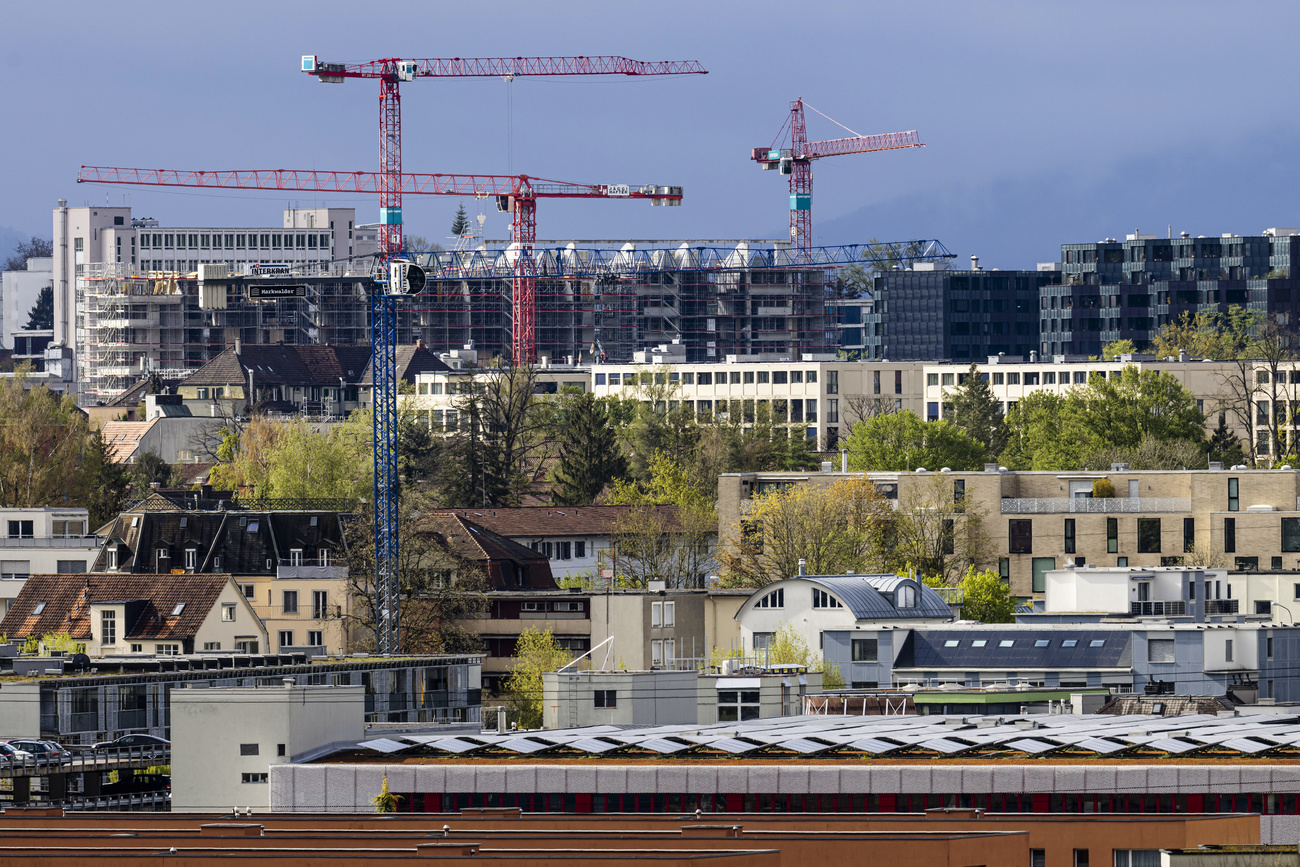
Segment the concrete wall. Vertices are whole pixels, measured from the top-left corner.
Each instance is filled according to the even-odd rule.
[[[37,737],[41,734],[40,719],[40,686],[34,682],[4,683],[3,693],[0,697],[0,739],[23,737]]]
[[[598,725],[642,725],[693,724],[697,721],[703,686],[695,671],[641,671],[548,672],[543,674],[544,728],[551,729]],[[613,708],[596,706],[594,693],[615,691],[617,705]]]
[[[327,745],[364,740],[364,688],[359,686],[335,687],[290,687],[177,690],[172,692],[172,805],[175,810],[206,810],[245,806],[261,808],[269,807],[269,785],[265,782],[244,782],[245,774],[266,774],[272,765],[284,764]],[[255,745],[256,755],[243,755]]]

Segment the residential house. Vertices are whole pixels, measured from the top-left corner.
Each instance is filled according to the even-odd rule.
[[[6,508],[0,510],[0,581],[0,602],[6,610],[13,602],[31,574],[57,573],[62,574],[84,573],[96,558],[104,539],[89,530],[89,511],[79,508]]]
[[[275,649],[312,648],[317,652],[342,653],[352,650],[355,627],[351,619],[354,602],[348,581],[347,546],[344,524],[348,516],[347,504],[322,502],[319,509],[282,508],[247,509],[225,498],[207,498],[207,492],[157,492],[123,513],[99,531],[108,539],[92,571],[121,574],[230,574],[263,623]]]
[[[0,632],[16,641],[66,633],[73,641],[84,642],[87,655],[93,658],[132,655],[172,656],[205,651],[256,653],[266,646],[266,629],[229,574],[153,575],[78,574],[74,575],[32,575],[0,623]]]
[[[265,413],[302,414],[319,417],[344,417],[359,406],[358,387],[369,361],[370,346],[263,344],[246,344],[236,341],[233,347],[225,350],[180,382],[177,391],[196,416],[247,416],[254,410]]]

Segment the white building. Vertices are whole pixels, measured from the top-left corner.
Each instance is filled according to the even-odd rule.
[[[254,263],[309,266],[368,256],[378,248],[368,232],[363,239],[355,227],[355,210],[350,208],[285,209],[280,227],[166,227],[151,218],[133,218],[130,207],[70,207],[61,198],[53,220],[54,347],[75,348],[78,381],[97,377],[103,365],[129,368],[120,375],[140,377],[154,370],[184,369],[176,354],[186,344],[207,342],[226,343],[226,334],[193,336],[204,324],[183,317],[183,295],[174,278],[197,271],[201,263],[223,263],[237,272]],[[106,343],[140,348],[134,355],[125,356],[95,349]]]
[[[935,590],[913,579],[894,575],[848,575],[825,576],[803,575],[770,583],[757,591],[741,606],[735,617],[739,624],[745,651],[760,653],[769,646],[773,636],[782,626],[791,625],[811,650],[818,652],[823,649],[823,632],[854,630],[866,625],[888,624],[892,626],[943,623],[953,620],[953,612]]]
[[[0,612],[8,610],[31,574],[83,574],[94,561],[104,540],[90,530],[88,511],[82,508],[0,508],[0,596]]]
[[[1181,567],[1100,567],[1090,565],[1047,571],[1044,614],[1086,613],[1125,614],[1141,617],[1206,618],[1227,617],[1234,620],[1240,617],[1272,621],[1280,625],[1294,625],[1300,610],[1300,572],[1230,572],[1225,569],[1189,569]]]
[[[42,289],[53,284],[53,258],[28,258],[25,271],[5,271],[0,279],[3,287],[0,293],[0,343],[6,349],[15,349],[15,333],[24,330],[30,311],[35,304]]]
[[[315,755],[358,743],[365,738],[365,686],[296,686],[290,676],[280,685],[256,688],[189,689],[171,691],[172,809],[180,811],[212,811],[244,806],[266,811],[270,806],[269,767],[309,759]]]

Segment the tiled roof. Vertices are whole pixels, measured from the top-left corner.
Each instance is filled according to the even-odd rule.
[[[90,604],[97,601],[124,600],[141,603],[135,621],[127,623],[122,637],[129,639],[163,639],[178,640],[194,636],[230,580],[229,574],[152,575],[91,574],[59,575],[31,575],[0,624],[0,631],[12,639],[66,632],[74,639],[90,638]],[[185,606],[177,617],[170,615],[182,602]],[[41,614],[35,613],[42,602]]]
[[[550,538],[566,536],[586,536],[595,535],[608,536],[615,522],[627,517],[633,506],[596,505],[575,507],[538,506],[490,509],[460,509],[450,513],[465,518],[495,533],[511,538],[526,537]],[[664,505],[652,508],[666,517],[668,528],[676,527],[677,507]]]
[[[147,378],[138,382],[106,404],[107,406],[135,408],[150,391],[151,381]],[[173,392],[180,380],[164,379],[161,384],[165,393]]]
[[[110,460],[114,463],[126,463],[137,450],[141,440],[158,419],[146,421],[115,421],[105,422],[102,429],[102,435],[107,448]]]
[[[183,383],[188,386],[223,386],[247,382],[248,372],[252,373],[256,385],[324,386],[337,385],[340,376],[350,383],[357,383],[369,361],[370,349],[366,346],[351,346],[260,344],[242,344],[237,354],[234,348],[227,349],[190,375]]]
[[[477,563],[482,566],[493,589],[556,589],[548,558],[543,554],[495,533],[459,515],[431,515],[419,524],[419,532],[430,534],[450,553],[455,557]]]
[[[397,372],[399,380],[413,383],[418,373],[439,373],[452,372],[450,368],[435,355],[422,345],[397,346],[396,352]],[[372,385],[371,367],[368,359],[359,384],[364,385]]]

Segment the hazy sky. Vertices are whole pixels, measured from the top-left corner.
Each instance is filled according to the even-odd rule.
[[[1294,49],[1300,6],[1288,3],[1130,2],[676,2],[356,2],[20,2],[3,0],[1,39],[0,231],[49,235],[54,201],[123,203],[168,225],[275,225],[286,202],[345,204],[341,198],[76,185],[80,164],[180,168],[300,168],[374,170],[377,165],[377,84],[365,80],[325,86],[298,71],[301,54],[351,62],[383,58],[622,54],[637,59],[698,59],[711,74],[676,78],[424,79],[403,86],[406,171],[519,173],[578,182],[683,185],[687,201],[673,210],[636,202],[544,201],[539,205],[539,238],[783,238],[788,226],[785,178],[749,162],[750,148],[770,145],[797,96],[860,133],[918,129],[928,148],[826,159],[815,164],[814,233],[824,243],[934,236],[965,259],[974,251],[988,267],[1015,268],[1059,257],[1059,244],[1145,231],[1256,233],[1268,226],[1300,226],[1295,155],[1300,143],[1294,96],[1300,57]],[[407,197],[407,230],[439,240],[447,234],[457,199]],[[810,113],[810,139],[845,136],[840,128]],[[506,235],[505,216],[487,210],[489,237]],[[375,200],[352,200],[364,222],[378,215]]]

